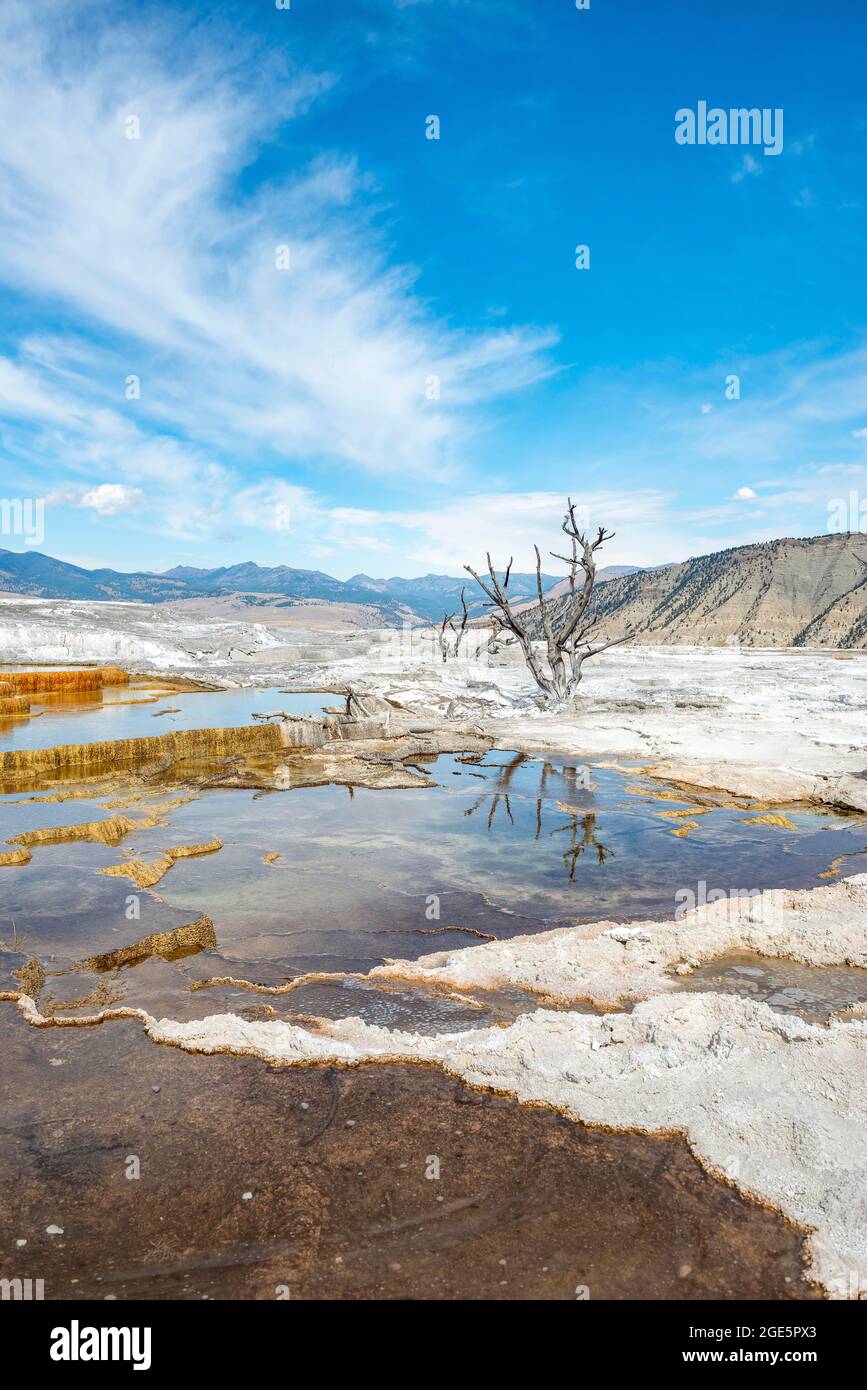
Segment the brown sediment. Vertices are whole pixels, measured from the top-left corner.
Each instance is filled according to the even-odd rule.
[[[88,786],[69,788],[58,792],[39,795],[28,796],[11,804],[61,804],[69,800],[96,800],[100,797],[109,794],[111,788],[104,784],[94,786]]]
[[[166,851],[169,858],[173,860],[215,853],[223,848],[223,842],[217,839],[208,842],[174,847]]]
[[[375,991],[384,995],[399,992],[408,985],[421,999],[442,999],[479,1011],[500,1006],[506,998],[506,992],[498,988],[487,989],[478,987],[468,992],[437,981],[420,980],[416,977],[395,975],[372,981],[369,975],[349,971],[345,972],[310,972],[296,977],[282,985],[270,986],[235,977],[224,976],[195,981],[188,985],[190,993],[219,986],[271,996],[282,996],[306,987],[357,980],[372,986]],[[567,1008],[558,1001],[520,990],[527,1008],[511,1010],[514,1015],[543,1007],[555,1010]],[[312,1031],[327,1031],[334,1019],[320,1015],[291,1015],[293,1023],[301,1021]],[[587,1011],[600,1011],[587,1000]],[[580,1007],[585,1001],[576,1001]],[[575,1007],[575,1000],[568,1007]]]
[[[765,825],[788,829],[798,829],[797,825],[785,816],[778,814],[764,814],[745,819],[742,824],[753,825]]]
[[[240,1015],[250,1021],[266,1021],[279,1017],[276,1010],[268,1003],[264,1004],[246,1006],[239,1011]]]
[[[819,878],[828,879],[837,877],[841,868],[849,857],[853,855],[845,854],[836,857],[830,863],[827,870],[820,873]]]
[[[694,830],[699,828],[699,822],[692,820],[684,822],[679,828],[669,830],[669,833],[680,838],[686,838]]]
[[[25,846],[57,844],[81,841],[114,845],[133,830],[151,828],[160,823],[157,815],[136,821],[125,816],[117,815],[102,820],[57,827],[51,827],[32,830],[10,838],[7,843]]]
[[[172,961],[216,947],[215,925],[207,915],[203,915],[194,922],[168,932],[153,933],[138,941],[117,949],[91,957],[79,964],[76,969],[87,969],[103,973],[127,966],[134,966],[155,956]]]
[[[154,803],[156,794],[153,788],[138,785],[134,790],[123,796],[114,796],[102,803],[105,809],[124,810],[146,803]],[[161,800],[151,805],[148,814],[154,818],[164,816],[178,808],[198,798],[197,790],[190,790]],[[173,789],[164,785],[160,789],[161,793]]]
[[[844,1008],[831,1013],[829,1022],[843,1022],[867,1019],[867,1001],[851,1003]]]
[[[156,885],[165,875],[177,859],[187,858],[214,853],[222,849],[223,845],[221,841],[215,840],[207,843],[177,847],[167,850],[157,859],[150,861],[130,859],[120,864],[100,869],[99,873],[109,876],[127,877],[140,888],[147,889]]]
[[[101,709],[114,709],[156,703],[161,697],[157,692],[155,694],[138,698],[123,700],[113,700],[108,704],[97,704],[94,708]]]
[[[708,814],[715,808],[711,807],[690,807],[686,809],[658,811],[654,813],[659,817],[666,819],[685,819]]]
[[[130,765],[166,760],[170,763],[189,758],[224,758],[237,753],[274,753],[293,743],[302,744],[302,737],[293,738],[292,733],[304,726],[293,726],[285,733],[280,725],[266,724],[242,728],[187,730],[149,737],[82,744],[62,745],[41,749],[7,751],[0,754],[0,773],[34,773],[102,766]]]
[[[772,802],[757,796],[730,792],[724,788],[702,783],[690,782],[675,774],[664,764],[644,763],[638,768],[626,766],[615,761],[604,761],[595,765],[628,774],[641,775],[663,784],[670,790],[661,793],[648,788],[635,785],[626,789],[631,795],[644,795],[658,799],[670,799],[708,807],[757,811],[770,809],[781,802]]]
[[[287,994],[307,984],[328,982],[332,983],[350,979],[367,980],[366,975],[356,972],[310,972],[294,978],[281,985],[269,986],[229,976],[217,976],[191,982],[189,986],[190,992],[221,986],[228,986],[265,995],[277,996]]]
[[[100,869],[99,873],[108,876],[125,877],[141,889],[145,890],[155,886],[165,875],[173,865],[173,860],[167,856],[151,861],[131,859],[123,863]]]
[[[25,717],[30,714],[30,701],[24,697],[1,695],[0,700],[0,718]]]
[[[154,783],[147,777],[147,768],[119,767],[109,763],[103,766],[74,767],[32,772],[4,773],[0,769],[0,794],[8,796],[19,794],[19,804],[50,804],[76,800],[94,800],[119,794],[124,787],[143,795],[154,795]],[[159,785],[161,791],[165,789],[166,779],[160,778]],[[182,784],[179,776],[174,785]]]
[[[632,784],[624,788],[624,792],[629,795],[642,797],[651,800],[681,802],[689,800],[687,796],[680,795],[671,790],[659,790]]]
[[[101,981],[88,993],[72,999],[57,1001],[50,991],[42,995],[39,1006],[42,1013],[48,1018],[53,1018],[57,1014],[84,1008],[94,1008],[106,1010],[123,999],[123,994]]]
[[[185,730],[144,738],[0,752],[0,788],[6,793],[41,789],[62,778],[105,780],[111,776],[156,780],[171,775],[177,783],[181,772],[186,786],[289,789],[302,786],[333,785],[364,786],[372,789],[429,788],[435,785],[430,778],[408,766],[408,759],[490,747],[490,739],[454,730],[425,735],[390,734],[373,720],[306,718],[225,729]]]
[[[0,688],[5,687],[14,695],[24,695],[46,691],[84,691],[129,684],[129,675],[116,667],[57,670],[34,670],[14,672],[0,672]]]
[[[281,856],[279,852],[268,852],[262,856],[264,862],[270,864],[275,863]]]
[[[157,678],[153,674],[129,672],[129,680],[141,688],[149,688],[164,692],[209,693],[221,693],[233,688],[185,676],[174,675]]]
[[[736,796],[719,788],[707,788],[692,784],[676,781],[666,776],[661,772],[657,773],[651,768],[641,768],[642,774],[664,781],[667,789],[661,790],[634,784],[624,788],[625,793],[651,801],[666,801],[686,803],[686,809],[659,813],[671,816],[702,815],[717,809],[732,809],[756,811],[769,809],[771,803],[741,796]],[[598,764],[603,767],[610,767],[618,771],[633,771],[633,769],[623,769],[614,764]]]
[[[449,925],[433,929],[417,929],[419,935],[437,935],[447,933],[464,933],[472,935],[483,940],[494,941],[498,939],[495,935],[472,928],[461,926]]]
[[[0,867],[8,867],[25,865],[31,862],[31,853],[26,849],[13,850],[15,851],[0,852]]]
[[[0,1101],[8,1118],[0,1135],[0,1184],[16,1198],[0,1209],[2,1249],[23,1238],[38,1258],[46,1299],[277,1299],[384,1299],[472,1300],[573,1299],[580,1287],[593,1299],[808,1299],[817,1295],[804,1281],[804,1233],[700,1169],[681,1137],[614,1134],[471,1088],[434,1069],[387,1064],[343,1070],[323,1066],[274,1071],[251,1059],[194,1056],[172,1048],[153,1048],[133,1021],[86,1033],[69,1026],[41,1032],[25,1027],[15,1011],[0,1011]],[[137,1183],[123,1181],[128,1154],[140,1155],[150,1198],[143,1204]],[[43,1237],[49,1219],[75,1234],[75,1239]],[[429,1156],[440,1160],[433,1179]]]
[[[31,957],[20,967],[14,973],[14,977],[20,985],[23,992],[35,1001],[44,987],[45,981],[45,970],[39,961]]]

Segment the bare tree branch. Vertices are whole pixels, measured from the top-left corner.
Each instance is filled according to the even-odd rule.
[[[466,586],[462,586],[460,598],[462,607],[462,618],[459,628],[455,627],[456,614],[444,612],[439,635],[439,643],[444,663],[451,657],[459,657],[461,643],[466,631],[469,620],[469,610],[466,600]],[[447,629],[454,638],[454,645],[450,649],[447,633]]]
[[[445,664],[449,656],[448,641],[446,634],[447,629],[454,631],[453,622],[454,614],[444,613],[439,636],[439,643],[442,656],[442,660]]]
[[[495,652],[500,635],[509,631],[519,642],[527,667],[549,704],[561,704],[574,696],[581,679],[583,661],[635,636],[633,630],[618,638],[608,639],[603,632],[593,640],[598,623],[590,607],[597,578],[596,551],[615,535],[600,525],[592,539],[581,530],[576,513],[576,505],[569,497],[561,528],[571,543],[571,554],[549,553],[568,566],[568,593],[558,613],[552,608],[550,595],[544,592],[540,549],[535,545],[537,606],[545,644],[545,662],[534,646],[527,618],[515,613],[510,603],[508,588],[513,562],[511,558],[500,582],[488,551],[486,555],[488,575],[484,579],[469,565],[464,566],[485,594],[492,612],[488,652]],[[456,652],[467,620],[456,638]]]

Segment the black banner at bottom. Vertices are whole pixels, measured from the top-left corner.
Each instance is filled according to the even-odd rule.
[[[426,1350],[421,1374],[433,1369],[429,1354],[435,1348],[466,1363],[468,1346],[488,1374],[519,1348],[539,1357],[547,1344],[552,1353],[602,1360],[609,1373],[692,1371],[699,1376],[709,1368],[765,1367],[771,1371],[805,1366],[826,1376],[853,1362],[864,1335],[863,1307],[855,1302],[708,1303],[602,1302],[581,1299],[573,1303],[513,1302],[305,1302],[288,1300],[281,1302],[130,1302],[80,1303],[4,1301],[0,1306],[7,1347],[26,1347],[29,1370],[62,1384],[70,1376],[92,1378],[102,1368],[144,1376],[171,1372],[231,1375],[236,1369],[249,1376],[251,1366],[297,1369],[296,1355],[286,1358],[290,1348],[303,1352],[309,1375],[310,1357],[322,1358],[331,1378],[344,1365],[357,1373],[361,1357],[369,1362],[378,1339],[380,1358],[394,1338],[416,1333]],[[403,1375],[416,1375],[402,1351]],[[450,1353],[448,1342],[459,1335]]]

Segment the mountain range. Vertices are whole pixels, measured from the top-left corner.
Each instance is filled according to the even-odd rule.
[[[37,552],[13,552],[0,549],[0,591],[55,599],[140,601],[151,603],[241,595],[250,606],[284,607],[312,602],[371,607],[384,625],[398,625],[411,618],[440,622],[445,611],[461,613],[461,589],[465,587],[468,606],[475,617],[483,613],[485,600],[472,579],[430,574],[413,579],[399,578],[375,579],[361,573],[343,582],[323,572],[282,566],[264,567],[252,562],[211,569],[178,566],[159,574],[147,572],[125,573],[109,569],[88,570]],[[509,587],[516,600],[530,600],[536,596],[536,574],[512,573]],[[561,581],[558,576],[545,575],[543,581],[546,592]]]
[[[848,533],[801,539],[782,539],[734,548],[647,570],[615,565],[601,569],[592,607],[610,638],[633,630],[639,643],[687,643],[714,645],[867,647],[867,535]],[[472,617],[483,615],[486,601],[472,579],[433,574],[412,578],[377,579],[360,572],[344,582],[323,572],[282,566],[262,567],[252,562],[210,569],[179,566],[162,573],[125,573],[109,569],[88,570],[36,552],[0,551],[0,592],[61,599],[138,601],[156,604],[193,600],[215,610],[231,604],[235,621],[240,608],[266,623],[291,622],[310,626],[354,624],[392,627],[415,621],[440,622],[445,611],[460,613],[460,594],[464,585]],[[542,636],[534,573],[512,573],[509,589],[515,609],[521,611],[535,636]],[[546,574],[542,581],[556,618],[564,611],[566,580]]]

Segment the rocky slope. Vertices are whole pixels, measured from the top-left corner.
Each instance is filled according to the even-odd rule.
[[[701,556],[660,569],[641,571],[611,580],[597,589],[593,605],[608,636],[615,637],[636,629],[638,642],[654,645],[680,643],[717,646],[731,644],[759,647],[808,646],[850,648],[867,648],[867,536],[850,533],[802,539],[782,539]],[[534,609],[532,627],[534,636],[543,636],[539,613]],[[558,599],[553,606],[556,614],[563,613],[565,599]]]

